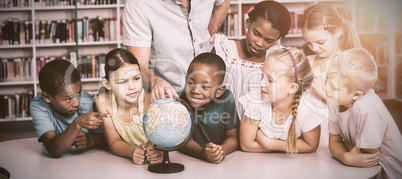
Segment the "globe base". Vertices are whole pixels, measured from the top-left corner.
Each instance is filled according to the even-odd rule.
[[[148,167],[148,171],[155,173],[175,173],[180,172],[184,170],[184,165],[177,163],[172,163],[164,164],[166,163],[163,163],[159,164],[153,164],[149,166]]]
[[[184,170],[184,165],[177,163],[171,163],[169,159],[168,151],[164,151],[163,162],[159,164],[152,164],[148,166],[148,171],[155,173],[175,173],[180,172]]]

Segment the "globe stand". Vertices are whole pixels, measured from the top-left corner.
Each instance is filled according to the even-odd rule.
[[[175,173],[180,172],[184,170],[184,165],[177,163],[171,163],[169,159],[169,155],[168,151],[164,151],[163,162],[159,164],[152,164],[148,166],[148,171],[156,173]]]

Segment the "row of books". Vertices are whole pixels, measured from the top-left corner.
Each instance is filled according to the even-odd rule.
[[[10,59],[0,58],[0,82],[19,81],[28,81],[32,80],[32,71],[31,67],[32,63],[32,58],[24,57],[22,58],[16,58]]]
[[[0,45],[18,45],[31,44],[32,42],[33,37],[32,32],[32,22],[30,21],[20,21],[17,19],[9,19],[6,21],[0,21]]]
[[[103,64],[105,60],[105,54],[93,55],[82,55],[78,58],[76,58],[75,53],[71,52],[69,57],[64,56],[56,57],[40,57],[36,59],[37,66],[36,73],[37,71],[37,76],[39,76],[39,72],[42,67],[47,63],[53,60],[57,59],[61,59],[69,61],[75,66],[81,75],[81,78],[100,78],[102,77],[102,73],[101,64]]]
[[[37,7],[58,6],[68,6],[75,5],[76,0],[33,0],[34,6]],[[31,1],[32,0],[0,0],[0,8],[13,8],[30,7],[32,6]],[[116,4],[118,0],[77,0],[78,5],[103,5]],[[125,3],[125,0],[121,1],[121,5]]]
[[[98,17],[90,19],[86,17],[77,20],[49,20],[35,21],[34,25],[35,27],[35,38],[38,44],[53,44],[75,42],[75,37],[77,34],[79,42],[111,41],[115,41],[122,36],[122,31],[118,32],[117,28],[119,24],[122,28],[122,22],[118,23],[116,18],[103,18],[99,16]],[[0,23],[1,26],[0,31],[0,45],[16,45],[31,44],[33,38],[32,31],[33,26],[31,21],[20,21],[17,19],[8,19],[9,20]],[[75,32],[75,26],[77,26],[77,32]]]
[[[112,4],[116,4],[117,0],[38,0],[34,0],[34,6],[37,7],[56,6],[68,6],[75,5],[75,2],[77,1],[78,4],[76,5],[101,5]]]
[[[86,55],[79,57],[81,58],[76,59],[77,69],[81,75],[81,78],[100,78],[103,76],[102,71],[103,71],[102,67],[102,63],[103,65],[105,61],[105,54],[101,54],[99,55]],[[73,60],[72,62],[74,65],[74,59],[71,60]]]
[[[301,22],[302,12],[291,11],[289,12],[291,20],[291,24],[288,34],[301,34],[300,23],[299,24],[300,20]]]
[[[29,117],[30,115],[29,108],[30,100],[34,98],[32,90],[27,93],[16,94],[8,95],[0,95],[0,104],[1,108],[0,113],[0,118],[3,119],[18,118]]]
[[[105,54],[93,55],[83,55],[78,58],[75,57],[75,52],[71,52],[69,57],[65,56],[61,56],[55,57],[56,56],[46,57],[37,57],[36,62],[36,69],[32,69],[32,58],[27,57],[13,58],[6,59],[4,58],[0,58],[0,82],[28,81],[33,80],[33,73],[36,73],[36,76],[39,76],[40,69],[42,69],[45,64],[53,60],[58,59],[67,60],[74,64],[81,75],[81,78],[98,78],[102,77],[102,73],[101,64],[103,64],[105,60]]]
[[[0,8],[14,8],[29,7],[31,6],[30,1],[31,0],[0,0]]]
[[[222,25],[219,30],[219,32],[227,36],[239,36],[239,29],[238,31],[239,24],[238,26],[239,21],[239,17],[238,13],[228,13]]]

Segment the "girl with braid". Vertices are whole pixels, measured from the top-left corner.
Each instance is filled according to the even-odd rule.
[[[314,103],[315,98],[304,94],[304,91],[310,87],[313,79],[311,68],[307,58],[302,51],[291,48],[281,48],[270,53],[265,61],[262,69],[263,75],[260,82],[261,89],[251,91],[244,96],[240,98],[240,102],[243,106],[245,111],[240,128],[240,145],[242,150],[250,152],[273,152],[304,153],[315,152],[319,144],[320,136],[320,124],[324,118],[314,112],[315,108],[309,108],[307,103]]]

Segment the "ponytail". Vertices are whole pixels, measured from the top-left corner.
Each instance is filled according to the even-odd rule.
[[[341,37],[342,43],[341,49],[342,51],[354,48],[362,48],[359,37],[357,31],[353,25],[351,21],[344,19],[344,23],[342,25],[342,31],[343,33]]]

